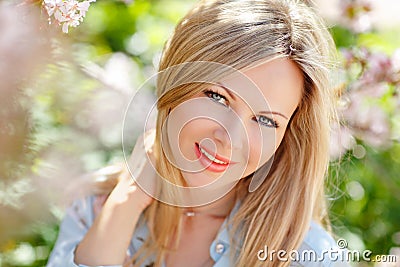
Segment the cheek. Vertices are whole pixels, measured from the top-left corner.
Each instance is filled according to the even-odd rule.
[[[194,144],[197,142],[201,142],[207,139],[206,137],[209,136],[209,131],[215,127],[215,123],[209,120],[201,118],[202,119],[196,119],[188,122],[182,126],[179,130],[177,135],[179,148],[180,152],[186,159],[191,160],[196,160],[197,158],[194,152]]]
[[[194,136],[195,138],[196,130],[195,132],[196,126],[197,126],[195,121],[192,121],[183,126],[178,133],[177,137],[178,139],[179,153],[185,158],[189,160],[193,160],[195,159],[193,153],[188,153],[190,152],[189,145],[194,142],[193,141]]]
[[[250,152],[249,157],[249,167],[254,171],[267,162],[273,156],[280,144],[283,139],[285,131],[285,128],[280,128],[275,130],[273,129],[261,129],[261,135],[259,130],[255,133],[249,135]]]

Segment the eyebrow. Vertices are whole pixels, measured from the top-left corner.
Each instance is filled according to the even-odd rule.
[[[216,83],[216,85],[220,87],[226,91],[226,92],[230,97],[231,98],[236,101],[237,99],[230,91],[230,89],[225,86],[224,85],[220,83]],[[286,119],[287,120],[289,120],[288,117],[283,114],[279,112],[273,111],[261,111],[258,113],[271,114],[278,115]]]
[[[271,111],[260,111],[260,113],[271,114],[278,115],[288,120],[289,120],[286,116],[279,112]]]
[[[236,101],[237,100],[236,97],[237,96],[235,96],[230,92],[231,90],[222,84],[221,83],[217,83],[217,85],[226,91],[226,92],[230,97],[231,98]]]

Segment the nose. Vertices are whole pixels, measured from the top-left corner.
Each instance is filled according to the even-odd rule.
[[[221,147],[227,150],[239,150],[243,149],[243,145],[245,141],[245,127],[240,120],[233,120],[223,124],[225,125],[220,125],[214,129],[214,133],[213,134],[216,141],[220,143]]]

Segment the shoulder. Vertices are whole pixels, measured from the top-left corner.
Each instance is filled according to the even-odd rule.
[[[62,226],[70,228],[71,227],[84,229],[88,229],[90,227],[94,220],[101,210],[104,203],[108,195],[91,195],[84,197],[80,198],[73,201],[71,205],[66,209],[62,223]]]
[[[312,248],[317,252],[321,253],[324,249],[332,248],[336,248],[337,246],[336,242],[331,235],[331,234],[326,231],[322,226],[318,224],[314,221],[312,221],[310,225],[309,229],[305,238],[302,243]]]
[[[337,244],[333,237],[320,225],[313,221],[312,221],[310,225],[309,229],[306,235],[295,256],[296,259],[291,266],[320,267],[348,266],[349,264],[342,260],[344,258],[344,254],[345,250],[341,249]]]

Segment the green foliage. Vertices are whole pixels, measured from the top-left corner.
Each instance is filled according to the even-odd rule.
[[[353,33],[348,29],[341,26],[335,26],[330,29],[330,31],[331,33],[334,38],[335,43],[338,48],[344,47],[348,47],[353,46],[356,44],[356,38],[355,38]]]
[[[379,147],[373,147],[363,140],[358,139],[353,151],[348,151],[346,155],[339,160],[331,164],[329,179],[330,187],[330,194],[332,198],[331,217],[334,232],[348,241],[349,248],[361,251],[368,249],[373,252],[373,256],[394,253],[393,248],[400,247],[400,178],[399,174],[400,168],[400,144],[394,139],[399,137],[398,112],[397,98],[392,96],[398,95],[399,90],[398,86],[388,85],[388,90],[378,98],[369,97],[364,99],[366,105],[375,105],[385,112],[390,117],[393,140]],[[345,28],[336,25],[331,31],[336,42],[338,48],[351,48],[364,47],[369,50],[383,53],[389,56],[400,47],[399,31],[393,29],[356,34]],[[361,79],[360,73],[365,69],[354,67],[348,73],[350,83],[357,82]],[[365,64],[371,64],[367,57]],[[377,82],[386,83],[382,80]]]
[[[349,237],[349,246],[352,247],[351,238],[351,234],[356,234],[364,244],[354,243],[356,249],[370,249],[375,254],[388,254],[391,248],[399,245],[399,241],[395,234],[399,232],[400,210],[399,202],[400,198],[400,181],[398,173],[400,164],[399,160],[400,156],[400,143],[396,143],[388,150],[378,151],[366,146],[366,156],[360,159],[350,155],[342,159],[339,168],[335,167],[336,173],[332,171],[332,176],[339,176],[341,181],[338,187],[339,189],[336,194],[341,197],[335,200],[331,210],[331,216],[338,236]],[[340,196],[339,192],[345,193]]]
[[[339,236],[346,238],[350,248],[371,250],[375,254],[388,254],[391,248],[400,246],[400,145],[397,141],[379,149],[371,147],[361,140],[357,140],[357,150],[350,151],[340,160],[331,164],[329,182],[336,184],[330,188],[332,199],[331,216],[334,232]],[[137,0],[128,5],[121,1],[99,0],[92,4],[82,25],[71,30],[68,37],[73,44],[72,62],[78,65],[88,60],[103,64],[111,53],[123,52],[135,61],[138,67],[138,73],[144,72],[153,65],[154,56],[160,51],[176,23],[186,12],[194,1],[164,0]],[[36,124],[34,150],[39,151],[51,145],[59,146],[60,140],[73,133],[69,125],[75,123],[76,106],[93,97],[92,93],[99,85],[64,61],[60,61],[58,65],[49,65],[45,72],[41,74],[35,86],[44,88],[39,93],[34,95],[35,103],[32,113]],[[60,217],[55,216],[56,212],[51,212],[58,220],[32,222],[16,236],[0,246],[0,266],[8,267],[25,266],[44,266],[56,239]],[[400,46],[400,33],[398,29],[393,29],[383,32],[372,32],[357,35],[344,27],[335,26],[331,30],[338,48],[347,48],[355,46],[366,46],[390,54]],[[90,152],[86,155],[90,162],[84,169],[89,170],[109,163],[114,157],[121,158],[120,144],[104,145],[89,136],[80,135],[82,139],[67,147],[71,150],[82,148]],[[395,91],[394,87],[391,92],[376,101],[390,113],[395,109],[392,97]],[[56,93],[52,88],[46,88],[46,84],[63,85],[63,94]],[[38,157],[31,168],[34,173],[44,160]],[[400,130],[398,116],[392,123],[395,130]]]

